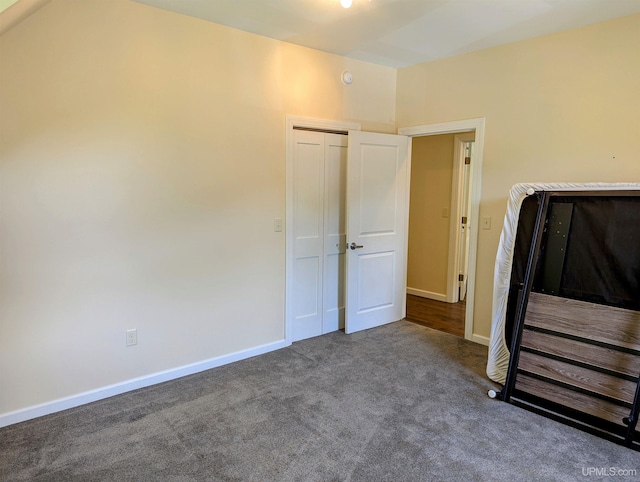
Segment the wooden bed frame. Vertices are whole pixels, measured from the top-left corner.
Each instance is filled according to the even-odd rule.
[[[540,201],[522,288],[519,292],[510,352],[511,354],[506,382],[498,398],[583,429],[640,451],[640,434],[637,429],[640,405],[640,312],[628,309],[561,297],[556,293],[533,291],[534,277],[541,272],[540,267],[550,263],[540,255],[544,245],[556,244],[557,253],[565,248],[552,238],[557,233],[566,239],[561,230],[551,229],[549,204],[553,193],[539,193]],[[551,276],[560,277],[562,269],[553,267]],[[546,285],[555,285],[553,280]]]

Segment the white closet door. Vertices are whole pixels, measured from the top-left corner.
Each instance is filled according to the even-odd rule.
[[[346,172],[348,139],[346,135],[332,134],[325,134],[325,178],[324,227],[325,231],[324,256],[324,315],[322,333],[328,333],[344,327],[345,307],[344,299],[345,287],[345,263],[346,227],[345,220]]]
[[[295,130],[293,136],[293,279],[290,285],[291,295],[287,301],[292,313],[292,342],[344,328],[349,333],[398,320],[404,316],[406,275],[406,216],[408,204],[408,137],[350,131],[349,136],[300,130]],[[363,248],[347,250],[347,241]]]
[[[293,244],[294,258],[292,294],[292,313],[293,317],[292,340],[296,341],[322,334],[323,310],[323,254],[324,242],[323,238],[324,226],[325,152],[324,135],[314,132],[295,130],[294,135],[294,177],[293,200]]]
[[[347,240],[350,245],[347,257],[347,269],[346,332],[350,333],[399,320],[404,317],[406,288],[406,267],[408,188],[408,137],[356,131],[350,131],[349,136],[347,184]]]

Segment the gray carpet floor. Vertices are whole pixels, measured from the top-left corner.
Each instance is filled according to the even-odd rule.
[[[485,392],[495,386],[485,377],[486,347],[405,321],[351,335],[338,332],[293,344],[287,348],[191,376],[0,429],[0,479],[4,481],[106,480],[121,481],[173,480],[268,481],[472,481],[597,480],[601,477],[584,475],[592,468],[640,469],[640,453],[491,398]],[[640,477],[604,477],[608,480],[636,480]]]

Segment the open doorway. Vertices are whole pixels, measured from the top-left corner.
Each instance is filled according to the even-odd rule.
[[[407,319],[435,329],[459,336],[464,336],[467,276],[468,246],[470,169],[472,146],[475,139],[474,132],[458,134],[453,133],[412,138],[411,181],[411,193],[409,223],[407,282]]]
[[[399,133],[412,137],[411,199],[410,204],[407,291],[407,318],[428,318],[437,329],[450,328],[446,330],[470,340],[486,344],[485,338],[473,335],[473,320],[474,294],[483,144],[484,136],[484,118],[398,129]],[[420,159],[426,155],[435,158],[431,164],[423,164]],[[421,225],[414,223],[419,217]]]

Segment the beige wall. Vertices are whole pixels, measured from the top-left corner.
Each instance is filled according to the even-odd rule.
[[[492,230],[479,232],[474,334],[489,336],[493,266],[507,192],[512,183],[524,181],[640,181],[640,164],[637,152],[640,63],[640,14],[550,36],[399,70],[391,69],[306,49],[123,0],[54,0],[0,37],[0,414],[284,339],[284,233],[273,233],[273,218],[285,216],[285,114],[361,122],[364,130],[392,132],[399,127],[486,116],[481,216],[492,216]],[[137,327],[140,342],[136,348],[124,348],[124,330]],[[338,79],[344,68],[354,72],[354,85],[345,88]]]
[[[450,220],[449,216],[443,218],[443,208],[450,214],[454,145],[454,134],[412,138],[411,181],[408,252],[407,287],[416,290],[424,291],[446,297]]]
[[[487,118],[482,180],[481,217],[491,216],[492,230],[479,230],[474,320],[474,334],[489,337],[494,262],[509,188],[516,182],[545,181],[569,181],[640,182],[640,158],[637,147],[640,131],[638,119],[640,66],[640,14],[565,32],[398,70],[397,101],[397,119],[399,127],[481,117]]]
[[[0,37],[0,414],[284,339],[284,233],[273,232],[273,218],[285,216],[285,114],[361,122],[364,130],[395,132],[396,70],[298,47],[124,0],[55,0]],[[139,345],[125,349],[125,329],[138,328]],[[342,70],[352,70],[355,82],[348,88],[340,83]]]

